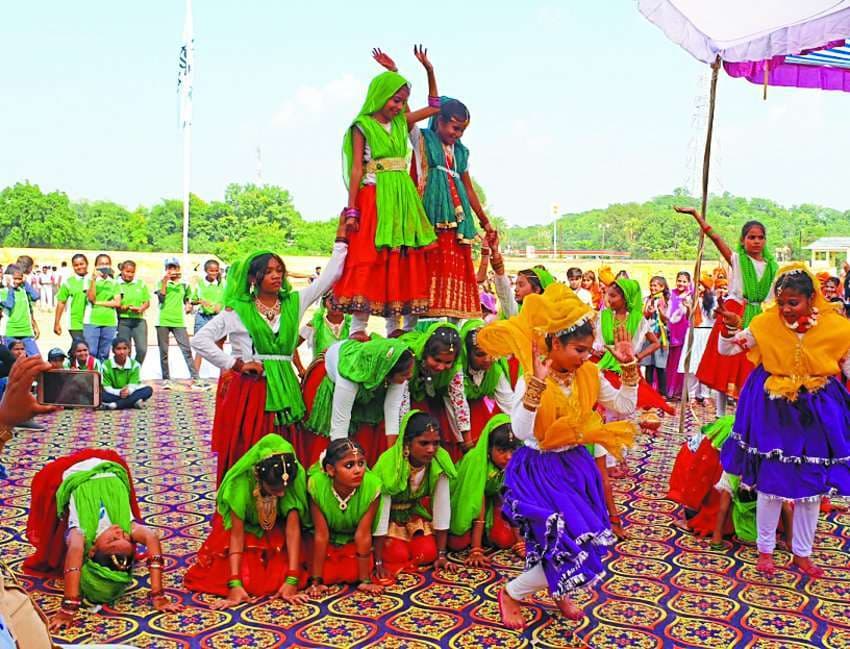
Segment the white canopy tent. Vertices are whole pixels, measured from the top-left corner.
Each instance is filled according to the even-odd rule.
[[[829,42],[846,38],[850,33],[850,0],[638,0],[638,10],[649,20],[658,26],[670,39],[701,61],[712,64],[718,56],[725,62],[759,61],[780,55],[796,54],[807,49],[818,48]]]

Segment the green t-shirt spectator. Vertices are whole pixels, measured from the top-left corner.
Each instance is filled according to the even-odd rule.
[[[224,282],[209,282],[203,277],[195,289],[193,299],[198,302],[205,302],[214,305],[220,306],[223,304],[224,286]],[[214,308],[210,308],[200,305],[198,310],[205,315],[214,315],[218,312]]]
[[[23,286],[16,289],[8,288],[0,289],[0,303],[2,303],[3,316],[5,323],[5,336],[13,338],[19,338],[34,337],[34,330],[32,324],[32,314],[29,296]]]
[[[67,278],[62,284],[57,294],[57,301],[66,303],[68,316],[68,329],[78,331],[83,329],[83,324],[87,302],[86,295],[86,291],[87,281],[85,276],[73,275]]]
[[[140,372],[141,366],[135,359],[127,358],[123,366],[118,365],[114,359],[111,358],[104,361],[101,367],[102,386],[107,392],[117,395],[123,388],[128,388],[131,393],[140,387],[141,383]]]
[[[190,289],[185,283],[177,283],[169,281],[166,288],[166,293],[163,297],[159,291],[158,294],[160,297],[158,326],[169,327],[181,327],[185,328],[184,310],[184,306],[190,297]]]
[[[117,327],[117,311],[115,307],[96,306],[89,302],[86,307],[86,311],[84,323],[90,325],[94,326]],[[113,300],[119,293],[117,282],[111,278],[96,278],[95,290],[96,302],[105,302]],[[86,290],[88,290],[89,283],[86,283]]]
[[[150,302],[150,292],[147,286],[139,279],[135,279],[130,282],[126,282],[123,280],[118,280],[118,290],[122,295],[122,307],[127,306],[140,307],[146,302]],[[136,312],[120,310],[120,318],[142,319],[145,315]]]

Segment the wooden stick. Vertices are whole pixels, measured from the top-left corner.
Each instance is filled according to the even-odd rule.
[[[694,294],[692,300],[692,306],[689,318],[690,322],[688,332],[680,410],[679,431],[680,436],[684,434],[685,419],[689,395],[689,387],[690,365],[694,334],[694,323],[696,311],[699,307],[697,296],[705,244],[705,231],[701,228],[693,278]],[[712,67],[708,121],[703,163],[702,184],[701,214],[706,218],[709,186],[709,176],[714,119],[718,76],[721,62],[718,55]]]

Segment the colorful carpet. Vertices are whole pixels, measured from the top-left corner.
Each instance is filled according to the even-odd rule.
[[[145,524],[160,531],[168,558],[167,587],[187,605],[181,614],[158,614],[147,603],[147,569],[138,569],[134,588],[114,605],[98,613],[88,613],[57,641],[85,643],[112,642],[159,649],[257,647],[343,647],[401,649],[503,647],[757,647],[761,648],[850,647],[850,576],[846,552],[850,514],[834,513],[819,522],[816,560],[826,568],[828,578],[811,583],[787,567],[791,556],[780,552],[781,570],[769,580],[754,572],[755,548],[729,543],[723,551],[711,551],[706,541],[694,538],[676,527],[677,507],[665,498],[669,470],[680,445],[671,418],[653,439],[642,435],[630,461],[632,476],[613,482],[630,538],[620,543],[609,558],[609,576],[598,589],[582,592],[578,599],[590,615],[579,624],[566,622],[553,613],[551,603],[543,597],[525,610],[529,624],[524,634],[501,629],[495,597],[505,576],[516,574],[522,565],[508,553],[495,553],[491,569],[467,569],[461,564],[462,556],[452,556],[454,571],[405,575],[382,596],[368,596],[338,586],[324,599],[293,607],[271,599],[221,612],[207,608],[210,598],[181,591],[182,576],[206,533],[215,498],[212,481],[214,461],[208,450],[213,398],[211,394],[158,393],[142,412],[64,412],[48,418],[48,434],[18,434],[3,456],[10,479],[0,483],[0,555],[16,573],[30,550],[24,537],[31,477],[47,460],[89,446],[114,448],[127,458],[133,470]],[[48,614],[60,605],[61,583],[22,578]]]

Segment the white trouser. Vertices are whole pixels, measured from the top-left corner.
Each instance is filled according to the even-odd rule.
[[[512,580],[507,583],[506,588],[508,595],[515,600],[523,600],[527,597],[541,590],[548,588],[548,584],[541,564],[538,563],[530,569],[523,572]]]
[[[369,321],[369,313],[356,312],[352,314],[352,318],[350,328],[350,334],[365,332]]]
[[[819,513],[820,499],[809,501],[795,501],[792,528],[793,531],[792,551],[796,556],[807,557],[811,555]],[[760,553],[773,553],[776,543],[776,530],[781,513],[783,501],[777,498],[772,498],[759,493],[757,499],[757,521],[758,535],[757,546]]]
[[[726,393],[718,390],[716,393],[716,415],[718,418],[724,416],[726,412],[728,400]]]

